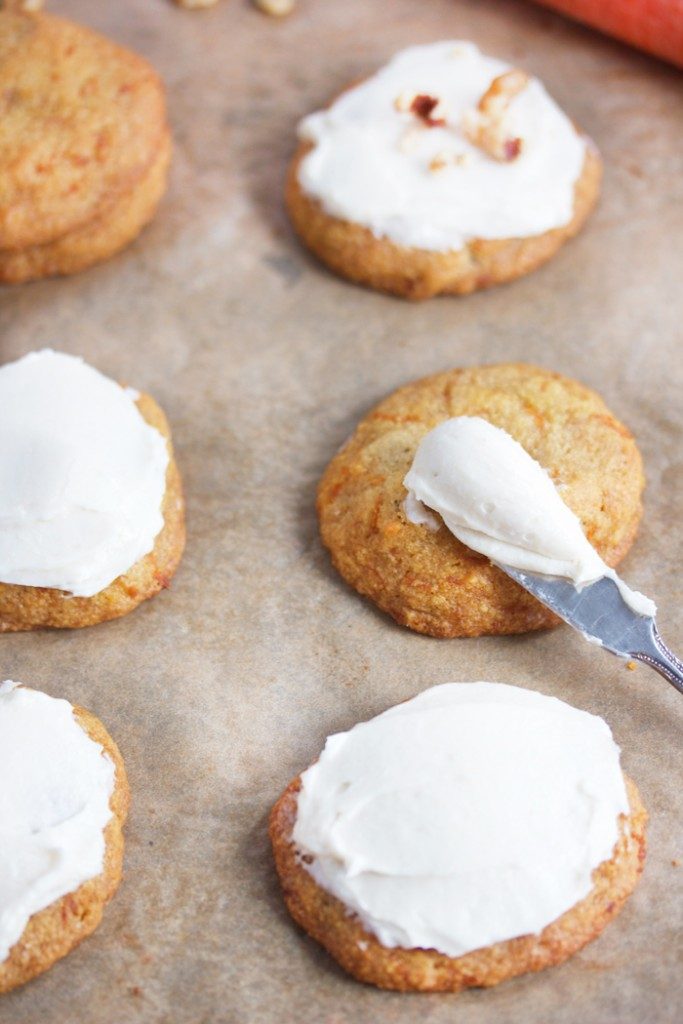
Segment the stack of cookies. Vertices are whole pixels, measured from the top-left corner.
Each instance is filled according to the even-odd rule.
[[[47,14],[29,14],[0,10],[0,281],[16,283],[52,275],[73,273],[108,258],[135,238],[152,216],[164,191],[171,149],[163,86],[155,71],[144,59],[84,27]]]

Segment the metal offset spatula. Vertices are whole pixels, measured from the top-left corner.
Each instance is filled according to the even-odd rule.
[[[667,679],[678,691],[683,693],[683,664],[666,646],[661,639],[653,617],[641,615],[630,608],[623,599],[616,584],[609,577],[604,577],[578,590],[569,580],[525,572],[497,562],[498,567],[569,624],[582,633],[587,640],[598,643],[615,655],[645,662]]]

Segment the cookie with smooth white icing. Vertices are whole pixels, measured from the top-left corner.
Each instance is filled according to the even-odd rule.
[[[165,414],[151,397],[127,390],[74,357],[46,350],[0,368],[0,433],[3,437],[0,464],[0,631],[30,630],[45,627],[79,628],[124,615],[166,587],[177,569],[185,543],[184,504],[180,478]]]
[[[165,187],[170,151],[170,135],[166,118],[164,87],[152,67],[141,57],[82,26],[50,14],[4,10],[0,14],[0,281],[15,283],[52,274],[72,273],[107,258],[133,239],[152,216]]]
[[[641,498],[644,482],[641,456],[631,434],[593,390],[558,374],[526,364],[502,364],[451,370],[406,385],[384,399],[361,420],[351,438],[331,460],[319,484],[317,504],[321,535],[337,569],[348,583],[403,625],[432,636],[447,637],[518,633],[557,625],[559,619],[487,559],[457,539],[437,517],[436,530],[411,521],[406,512],[407,487],[403,484],[421,441],[429,431],[452,417],[480,417],[507,432],[550,474],[568,508],[578,517],[586,537],[609,567],[617,565],[632,546],[642,513]]]
[[[647,815],[634,784],[621,773],[618,750],[604,721],[560,701],[516,687],[486,683],[455,683],[436,687],[347,732],[330,737],[318,761],[290,784],[271,812],[270,835],[285,902],[292,917],[358,980],[399,991],[456,991],[475,986],[491,986],[518,975],[559,964],[597,936],[622,907],[638,881],[645,860]]]
[[[123,761],[116,745],[100,721],[88,711],[30,689],[6,683],[0,686],[0,760],[4,777],[14,779],[0,798],[0,863],[8,859],[0,880],[0,993],[7,992],[48,969],[95,930],[121,879],[124,842],[122,831],[128,810],[129,793]]]
[[[403,50],[378,72],[342,93],[327,109],[304,118],[299,127],[300,144],[289,171],[286,198],[291,220],[302,241],[332,270],[353,281],[408,298],[423,299],[440,293],[463,294],[522,276],[549,259],[566,240],[578,232],[597,200],[602,165],[596,150],[553,101],[539,81],[497,59],[485,56],[470,42],[442,42]]]

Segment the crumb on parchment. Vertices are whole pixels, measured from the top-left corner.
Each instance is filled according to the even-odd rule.
[[[39,11],[44,7],[44,0],[0,0],[0,10],[5,9],[5,10],[31,13]]]
[[[274,17],[281,17],[291,13],[295,5],[295,0],[252,0],[254,6],[264,13]],[[175,0],[175,3],[187,9],[203,9],[215,6],[219,0]],[[42,7],[42,0],[24,0],[24,3],[35,3]],[[21,5],[21,0],[14,0],[17,5]]]
[[[187,9],[202,9],[214,6],[217,2],[217,0],[175,0],[176,4]]]
[[[281,17],[290,14],[294,8],[295,4],[295,0],[253,0],[254,4],[259,10],[268,15],[274,17]]]

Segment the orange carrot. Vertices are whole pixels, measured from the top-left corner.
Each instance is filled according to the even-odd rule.
[[[683,67],[683,0],[538,0],[543,4],[614,37],[678,65]]]

